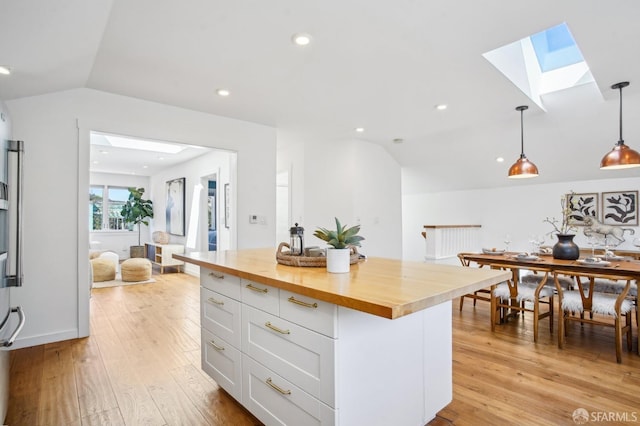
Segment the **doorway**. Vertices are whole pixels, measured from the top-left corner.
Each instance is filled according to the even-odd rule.
[[[78,176],[78,294],[78,337],[89,336],[90,266],[88,259],[89,243],[94,239],[89,226],[95,221],[88,203],[92,179],[99,175],[100,179],[109,181],[108,185],[125,188],[129,186],[146,187],[145,197],[153,200],[156,213],[151,221],[146,241],[151,241],[151,233],[155,230],[166,231],[165,209],[166,195],[166,183],[176,178],[186,178],[184,217],[189,219],[189,226],[184,228],[184,235],[170,235],[171,244],[184,244],[186,250],[201,250],[203,240],[208,245],[208,218],[205,214],[205,234],[202,234],[200,202],[193,209],[194,193],[201,184],[201,176],[211,176],[216,183],[215,214],[216,245],[219,250],[221,242],[227,250],[236,246],[235,226],[228,226],[235,223],[235,197],[228,197],[228,206],[225,217],[227,225],[220,236],[220,221],[221,203],[217,196],[218,186],[236,183],[237,152],[204,146],[154,140],[136,136],[129,136],[93,131],[87,127],[78,125],[78,148],[79,171]],[[179,150],[193,155],[184,161],[178,161],[164,169],[161,164],[168,164],[169,153],[133,148],[138,143],[146,142],[177,146]],[[105,241],[121,240],[113,246],[120,252],[125,251],[121,238],[126,233],[122,230],[103,229],[100,238]],[[108,159],[115,159],[118,166],[129,165],[135,156],[140,156],[134,172],[107,169]],[[190,232],[196,234],[195,245],[189,245]],[[91,144],[94,137],[101,139],[103,143]],[[105,143],[107,137],[117,141]],[[185,270],[190,274],[198,270],[195,266],[195,271]],[[122,144],[119,139],[130,141]],[[200,195],[200,200],[209,198]]]
[[[220,222],[218,214],[218,207],[219,203],[218,199],[217,180],[216,174],[203,177],[203,187],[206,188],[207,194],[204,200],[205,208],[205,214],[202,215],[203,219],[203,223],[201,227],[206,234],[201,247],[202,251],[217,251],[218,245],[218,227]]]

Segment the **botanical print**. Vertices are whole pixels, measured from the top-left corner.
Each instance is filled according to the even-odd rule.
[[[602,219],[604,224],[615,225],[621,225],[638,226],[638,207],[637,203],[638,197],[638,191],[621,191],[619,192],[606,192],[602,193]]]
[[[567,206],[570,212],[569,215],[569,224],[576,226],[585,226],[585,217],[592,217],[597,218],[598,210],[598,193],[584,193],[582,194],[572,193],[570,194],[566,194]]]

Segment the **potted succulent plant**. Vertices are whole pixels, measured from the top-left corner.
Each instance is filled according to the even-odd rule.
[[[358,225],[348,228],[340,223],[339,219],[335,217],[336,226],[336,230],[329,230],[325,228],[318,228],[313,235],[318,238],[326,242],[330,247],[326,249],[327,265],[327,271],[331,273],[345,273],[350,271],[350,257],[351,247],[359,247],[361,241],[365,239],[361,236],[357,235],[360,230],[360,225]]]
[[[141,245],[141,235],[140,224],[149,225],[147,218],[153,218],[153,204],[151,200],[148,200],[141,198],[144,193],[144,188],[139,188],[129,187],[129,197],[121,209],[121,215],[125,223],[130,223],[138,226],[138,246],[130,246],[130,257],[144,257],[144,246]]]

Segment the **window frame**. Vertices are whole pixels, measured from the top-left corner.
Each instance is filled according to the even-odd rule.
[[[111,228],[110,214],[110,209],[109,190],[123,190],[128,191],[128,187],[124,186],[103,184],[105,185],[91,184],[90,187],[90,191],[95,188],[96,189],[100,188],[102,191],[102,226],[98,229],[94,229],[94,219],[91,200],[89,200],[89,232],[132,232],[134,228],[123,222],[122,223],[120,228]]]

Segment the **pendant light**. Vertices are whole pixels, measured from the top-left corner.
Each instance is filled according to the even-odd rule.
[[[525,105],[516,107],[516,111],[520,111],[521,117],[521,153],[520,157],[510,168],[508,174],[508,178],[530,178],[538,176],[538,170],[535,164],[528,160],[524,153],[523,130],[523,111],[528,109],[528,106]]]
[[[620,104],[619,125],[620,133],[619,140],[610,152],[603,157],[601,161],[600,169],[606,170],[631,168],[640,166],[640,154],[634,150],[625,145],[622,135],[622,88],[627,87],[630,82],[621,82],[611,86],[612,89],[619,89],[620,93]]]

